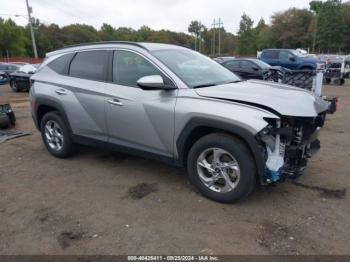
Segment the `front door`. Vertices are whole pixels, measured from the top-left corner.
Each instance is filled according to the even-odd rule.
[[[157,75],[161,75],[166,82],[168,79],[155,65],[142,55],[131,51],[119,50],[114,52],[113,57],[113,83],[106,85],[106,108],[107,124],[110,142],[123,146],[162,155],[166,157],[172,157],[174,132],[174,110],[176,101],[177,89],[173,90],[146,90],[142,89],[137,85],[137,81],[144,76]]]

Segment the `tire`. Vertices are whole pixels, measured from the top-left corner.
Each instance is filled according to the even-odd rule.
[[[44,115],[40,125],[41,135],[44,143],[48,151],[54,156],[58,158],[67,158],[73,155],[75,151],[75,147],[72,141],[71,137],[70,132],[67,125],[63,119],[57,111],[53,111]],[[49,138],[49,137],[51,137],[51,144]],[[52,130],[49,133],[49,129]],[[47,129],[47,127],[51,128]]]
[[[20,90],[18,88],[15,80],[11,80],[10,82],[10,86],[13,92],[19,92]]]
[[[187,162],[187,168],[190,181],[203,195],[212,200],[224,203],[231,203],[246,198],[254,189],[256,177],[256,171],[255,162],[249,150],[243,141],[231,135],[222,133],[214,133],[200,138],[192,147],[189,152]],[[216,154],[223,153],[221,156],[221,164],[229,162],[238,164],[239,173],[229,168],[231,183],[236,185],[229,191],[224,190],[228,184],[224,178],[219,178],[211,188],[203,182],[203,177],[208,175],[207,179],[212,179],[216,175],[222,175],[222,173],[215,168],[215,163],[210,161],[210,150],[216,150]],[[208,153],[207,163],[211,164],[210,171],[202,166],[197,164],[197,162],[201,162],[202,156]],[[229,159],[224,161],[223,157]],[[220,192],[217,190],[223,190]]]
[[[0,129],[3,128],[7,128],[9,127],[11,123],[10,119],[7,114],[4,114],[0,113]]]
[[[327,85],[331,84],[331,79],[330,78],[326,78],[325,81]]]

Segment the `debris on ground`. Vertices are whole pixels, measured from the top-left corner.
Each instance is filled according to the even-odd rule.
[[[0,131],[0,144],[6,141],[14,139],[19,137],[31,135],[32,134],[28,132],[16,131]]]
[[[11,125],[14,126],[16,121],[16,118],[14,113],[12,109],[10,104],[0,104],[0,128],[7,128],[11,126]]]

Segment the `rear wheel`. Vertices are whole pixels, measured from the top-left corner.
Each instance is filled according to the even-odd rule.
[[[41,133],[43,141],[47,149],[50,153],[56,157],[61,158],[65,158],[69,157],[73,154],[75,150],[74,145],[72,142],[69,130],[66,124],[58,112],[50,112],[45,114],[41,122]]]
[[[193,146],[189,152],[187,166],[190,180],[198,189],[203,195],[211,199],[219,202],[228,203],[237,201],[246,197],[252,192],[255,184],[255,163],[248,148],[240,139],[227,134],[216,133],[208,135],[198,140]]]
[[[15,92],[19,92],[19,89],[15,80],[11,80],[10,82],[10,86],[13,91]]]

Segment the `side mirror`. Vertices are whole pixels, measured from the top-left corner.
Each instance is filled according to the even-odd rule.
[[[138,86],[139,86],[144,89],[148,90],[161,89],[167,90],[176,89],[176,87],[175,86],[167,85],[164,82],[163,78],[159,75],[151,75],[149,76],[145,76],[141,78],[137,81]]]
[[[297,61],[296,60],[294,57],[290,57],[289,60],[293,62]]]

